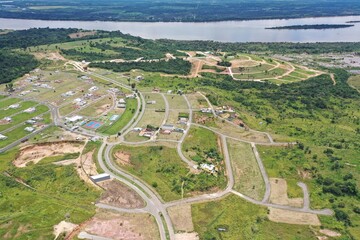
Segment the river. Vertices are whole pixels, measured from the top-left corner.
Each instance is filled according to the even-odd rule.
[[[9,19],[0,18],[0,29],[13,29],[17,30],[24,29],[44,27],[57,28],[79,28],[89,30],[102,30],[113,31],[118,30],[135,36],[139,36],[144,38],[155,39],[163,38],[181,40],[211,40],[225,42],[360,42],[360,23],[355,23],[354,27],[339,29],[313,30],[274,30],[264,29],[268,27],[294,25],[317,24],[343,24],[349,21],[360,21],[360,16],[348,16],[346,17],[331,17],[311,18],[289,19],[261,20],[212,22],[196,23],[158,22],[154,23],[150,22],[146,23],[140,22],[114,22],[86,21],[61,21],[39,20]]]

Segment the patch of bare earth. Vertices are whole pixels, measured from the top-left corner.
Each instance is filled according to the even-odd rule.
[[[82,38],[88,36],[92,36],[96,34],[98,32],[94,31],[83,31],[85,32],[80,32],[69,34],[68,36],[72,39]]]
[[[287,191],[287,184],[286,180],[277,178],[270,178],[271,190],[270,198],[270,202],[275,204],[291,206],[296,207],[302,207],[303,205],[303,199],[301,198],[288,198]]]
[[[175,240],[198,240],[200,239],[197,233],[193,232],[195,233],[179,233],[175,234]]]
[[[194,228],[192,220],[191,207],[190,205],[180,205],[169,208],[168,210],[171,220],[174,225],[174,229],[177,231],[184,232],[193,232]]]
[[[269,207],[270,212],[268,216],[270,220],[274,222],[291,224],[302,225],[307,225],[320,226],[321,224],[316,214],[307,213],[291,211],[287,210],[273,208]]]
[[[64,154],[82,152],[84,145],[83,143],[75,142],[54,142],[50,143],[44,143],[27,146],[20,149],[20,152],[16,159],[12,163],[17,167],[26,167],[27,164],[31,162],[36,164],[37,163],[46,157],[63,155]]]
[[[114,154],[114,155],[116,159],[117,162],[121,165],[131,165],[131,159],[130,161],[131,156],[130,154],[122,151],[119,151]]]
[[[115,240],[149,240],[149,239],[153,240],[160,239],[160,237],[156,223],[153,217],[149,214],[140,214],[118,213],[113,211],[107,210],[99,209],[95,216],[86,225],[83,230],[84,231],[90,234],[103,237],[108,238]]]
[[[67,235],[71,233],[78,225],[69,222],[63,221],[60,222],[60,223],[54,226],[54,230],[53,233],[56,237],[54,238],[56,239],[61,235],[59,234],[65,233]]]
[[[319,232],[327,236],[332,237],[340,237],[341,235],[340,233],[327,229],[321,229]]]
[[[145,207],[145,204],[141,197],[134,191],[125,185],[120,182],[116,180],[110,180],[112,181],[106,181],[98,184],[106,190],[102,195],[99,201],[101,203],[121,208],[141,208]]]

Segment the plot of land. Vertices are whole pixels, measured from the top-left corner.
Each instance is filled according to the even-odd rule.
[[[101,203],[102,203],[116,207],[125,208],[141,208],[145,207],[145,204],[141,197],[133,190],[128,187],[120,182],[116,180],[110,180],[112,181],[107,181],[100,183],[101,186],[107,190],[102,194],[102,195],[99,201]]]
[[[116,213],[111,211],[105,210],[98,210],[95,216],[91,221],[87,223],[83,230],[90,234],[116,240],[137,240],[160,239],[160,237],[155,220],[150,214],[138,214]]]
[[[298,207],[302,207],[303,203],[303,199],[301,198],[288,198],[287,188],[287,184],[286,180],[277,178],[270,178],[271,189],[270,202],[277,204]]]
[[[228,139],[228,148],[233,169],[233,173],[235,178],[235,182],[234,189],[241,193],[257,200],[262,200],[265,191],[265,187],[263,179],[259,168],[250,144],[244,143],[230,139]]]
[[[307,213],[297,212],[286,210],[281,209],[269,208],[270,209],[269,218],[271,221],[279,223],[284,223],[300,225],[307,225],[320,226],[321,224],[316,214]]]
[[[157,112],[154,110],[148,110],[146,109],[144,114],[142,118],[138,124],[138,127],[146,128],[147,125],[150,125],[156,127],[160,127],[165,117],[165,113],[163,112]]]
[[[199,93],[196,93],[192,94],[185,95],[188,99],[193,110],[194,109],[208,108],[209,106],[207,102],[204,97],[200,94]]]
[[[36,163],[47,157],[61,155],[68,153],[74,153],[81,152],[83,148],[83,144],[76,142],[55,142],[51,143],[46,143],[27,146],[21,149],[19,154],[17,158],[12,163],[17,167],[26,167],[27,164],[31,162]]]
[[[168,213],[169,213],[172,223],[173,221],[175,231],[186,232],[190,232],[194,231],[194,228],[192,220],[191,211],[191,206],[189,205],[181,205],[173,207],[172,207],[168,209]]]
[[[146,103],[146,108],[149,109],[165,109],[165,103],[163,98],[160,94],[154,93],[147,93],[143,95]],[[154,101],[155,103],[152,102]]]
[[[183,96],[177,95],[166,95],[166,97],[169,103],[170,107],[170,109],[188,109],[188,106],[186,101]]]
[[[78,114],[82,116],[93,117],[99,117],[99,116],[104,114],[108,111],[109,111],[111,107],[113,104],[113,99],[111,95],[108,95],[102,99],[90,105],[78,112]]]

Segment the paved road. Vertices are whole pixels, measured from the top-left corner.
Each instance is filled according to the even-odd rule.
[[[188,106],[189,112],[189,118],[187,126],[183,135],[179,141],[178,145],[177,146],[177,150],[178,154],[182,160],[183,161],[190,167],[192,168],[196,168],[196,163],[190,160],[185,157],[182,151],[182,145],[190,129],[192,120],[193,118],[193,112],[190,103],[185,95],[182,95],[184,98]]]
[[[270,181],[262,161],[256,147],[255,143],[251,143],[252,150],[254,154],[259,167],[260,171],[262,175],[265,186],[265,193],[262,202],[264,203],[268,202],[270,198],[271,188]]]
[[[302,188],[303,192],[303,201],[304,201],[303,205],[303,209],[308,210],[310,209],[310,203],[309,192],[306,184],[302,182],[298,182],[297,185]]]

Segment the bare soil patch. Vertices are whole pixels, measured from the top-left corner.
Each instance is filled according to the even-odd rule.
[[[77,225],[69,222],[63,221],[60,222],[60,223],[54,226],[54,232],[53,232],[56,237],[54,238],[57,239],[59,235],[65,232],[67,236],[68,235],[79,225]]]
[[[303,199],[301,198],[288,198],[287,191],[287,184],[286,180],[277,178],[270,178],[271,190],[270,198],[270,202],[276,204],[291,206],[296,207],[302,207],[303,205]]]
[[[191,233],[179,233],[175,234],[175,240],[198,240],[200,239],[197,233],[195,232]]]
[[[37,52],[32,54],[38,59],[46,59],[54,61],[60,61],[58,60],[66,61],[66,59],[58,52]]]
[[[194,231],[194,228],[192,220],[191,207],[190,205],[178,205],[180,206],[175,206],[168,209],[168,212],[173,223],[176,231],[181,231],[190,232]]]
[[[57,156],[69,153],[73,153],[82,152],[84,144],[79,142],[73,142],[70,141],[66,142],[60,142],[44,143],[23,147],[20,151],[19,155],[17,157],[12,163],[17,167],[25,167],[28,163],[32,162],[36,164],[44,158],[52,156]]]
[[[341,235],[340,233],[327,229],[321,229],[319,232],[327,236],[332,237],[340,237]]]
[[[260,63],[256,61],[250,60],[241,60],[238,59],[230,61],[232,64],[231,68],[232,67],[234,68],[241,67],[254,67],[259,65]]]
[[[100,209],[96,214],[92,220],[87,224],[84,229],[87,233],[108,238],[116,240],[149,240],[147,239],[155,240],[160,238],[157,226],[153,217],[149,214],[139,214],[117,213],[113,211],[105,210]]]
[[[134,191],[125,185],[120,182],[116,180],[110,180],[112,181],[108,181],[100,183],[98,184],[107,190],[102,194],[102,195],[99,201],[101,203],[109,205],[116,207],[125,208],[141,208],[145,207],[145,204],[141,197]]]
[[[297,212],[286,210],[281,209],[269,208],[270,212],[268,216],[270,220],[274,222],[291,224],[302,225],[307,225],[320,226],[321,224],[316,214],[307,213]]]
[[[119,151],[114,154],[114,155],[116,159],[117,162],[121,165],[131,165],[131,154],[121,151]]]
[[[72,39],[82,38],[88,36],[92,36],[96,34],[98,32],[94,31],[86,31],[84,32],[80,32],[69,34],[68,36]]]

